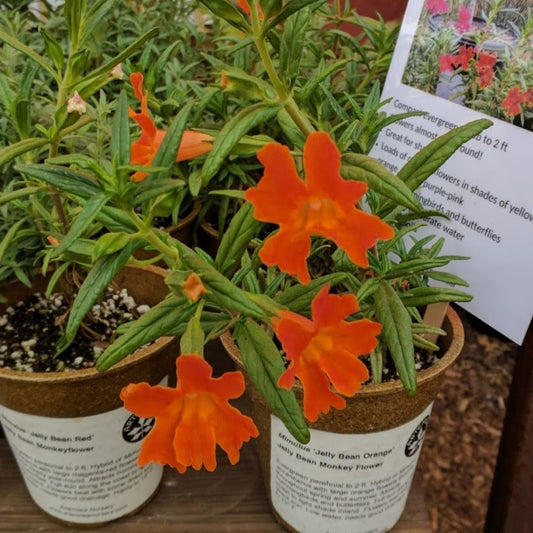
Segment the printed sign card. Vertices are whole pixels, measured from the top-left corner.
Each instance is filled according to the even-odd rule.
[[[427,114],[401,120],[383,130],[371,153],[395,174],[422,147],[454,127],[479,118],[490,118],[494,125],[460,148],[416,193],[425,208],[441,211],[450,218],[434,217],[427,219],[428,226],[417,231],[417,236],[434,235],[447,238],[443,253],[470,257],[469,261],[455,261],[446,269],[468,281],[474,300],[461,306],[515,342],[522,343],[533,313],[533,44],[527,2],[507,0],[505,9],[490,0],[410,0],[381,99],[391,99],[384,109],[389,115],[421,110]]]

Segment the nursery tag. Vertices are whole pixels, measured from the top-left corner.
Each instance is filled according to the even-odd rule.
[[[531,16],[525,3],[516,2],[516,8],[497,10],[497,2],[489,3],[489,12],[474,11],[480,2],[433,0],[410,0],[407,8],[381,100],[392,99],[383,108],[389,115],[422,110],[427,115],[408,118],[387,126],[381,133],[371,153],[395,174],[419,149],[454,127],[479,118],[489,118],[494,124],[462,147],[417,191],[416,196],[426,209],[441,211],[450,218],[432,217],[427,219],[428,226],[417,231],[417,236],[435,235],[447,239],[442,253],[470,257],[469,261],[454,261],[445,270],[464,278],[471,286],[466,290],[474,296],[474,301],[460,305],[517,343],[522,342],[533,314],[533,286],[530,273],[533,253],[533,85],[524,85],[533,75],[533,53],[530,39],[520,39],[519,33]],[[488,31],[484,21],[487,16],[493,21]]]
[[[31,415],[17,412],[0,405],[0,421],[29,491],[35,502],[48,513],[62,520],[77,523],[95,523],[109,521],[125,515],[141,506],[158,487],[162,474],[162,466],[151,464],[141,468],[135,464],[141,443],[153,425],[153,419],[140,419],[122,408],[89,417],[75,418],[51,418]]]
[[[311,441],[306,445],[300,444],[290,435],[281,421],[276,416],[271,415],[271,490],[273,506],[285,521],[302,533],[381,533],[389,530],[398,520],[403,512],[425,433],[432,404],[423,413],[408,423],[390,430],[366,434],[340,434],[311,429]]]

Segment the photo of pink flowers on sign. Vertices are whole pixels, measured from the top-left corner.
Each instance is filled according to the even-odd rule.
[[[529,130],[533,130],[533,14],[530,0],[426,0],[413,41],[402,80],[404,84]]]

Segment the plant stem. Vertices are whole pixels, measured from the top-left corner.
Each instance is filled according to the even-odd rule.
[[[261,58],[263,65],[273,87],[279,99],[283,104],[289,115],[300,130],[306,136],[315,131],[314,127],[301,111],[290,93],[286,90],[285,86],[279,77],[269,53],[261,25],[257,5],[252,3],[251,8],[252,30],[252,37],[255,45]]]
[[[126,213],[139,231],[140,236],[143,238],[159,252],[168,258],[172,259],[174,263],[178,262],[180,258],[179,252],[176,248],[165,243],[157,234],[151,226],[146,224],[132,209]]]

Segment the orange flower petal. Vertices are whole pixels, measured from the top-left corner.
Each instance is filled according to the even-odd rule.
[[[357,357],[371,352],[377,344],[376,337],[381,330],[381,325],[367,319],[349,322],[343,320],[358,309],[357,301],[354,295],[329,295],[329,285],[325,285],[312,301],[312,320],[308,320],[295,313],[288,311],[281,311],[278,318],[272,319],[272,326],[285,351],[289,366],[278,380],[278,385],[287,389],[291,387],[296,377],[300,380],[304,391],[304,416],[314,422],[320,413],[327,413],[331,407],[343,409],[346,401],[338,395],[352,396],[369,377],[368,369]]]
[[[156,417],[155,426],[142,443],[138,461],[140,465],[155,462],[172,466],[183,472],[190,466],[197,470],[203,466],[210,471],[216,469],[216,444],[220,445],[226,452],[231,463],[239,461],[241,444],[258,435],[258,431],[252,420],[227,403],[229,399],[238,398],[244,391],[244,379],[241,372],[230,372],[218,378],[213,378],[211,366],[201,356],[184,354],[177,358],[176,367],[178,381],[176,389],[159,386],[151,386],[146,383],[134,384],[129,385],[122,390],[121,397],[126,408],[142,417]]]
[[[165,130],[157,129],[152,119],[148,113],[148,94],[143,92],[143,75],[139,72],[130,74],[130,80],[133,87],[135,96],[139,99],[141,106],[141,112],[137,113],[133,109],[129,108],[129,116],[137,122],[142,131],[140,138],[132,144],[131,149],[130,163],[135,165],[150,166],[166,134]],[[212,136],[205,134],[188,130],[183,132],[182,137],[176,158],[178,162],[191,159],[209,152],[212,147]],[[138,182],[143,180],[149,173],[138,171],[131,176],[132,180]]]
[[[244,197],[254,206],[254,216],[257,220],[278,224],[281,231],[265,240],[260,258],[269,266],[277,265],[282,271],[297,276],[301,283],[308,283],[310,279],[306,263],[310,250],[310,236],[320,236],[330,239],[347,253],[352,262],[363,267],[368,267],[367,251],[380,239],[390,239],[394,234],[393,229],[376,216],[364,212],[354,206],[368,189],[365,183],[344,180],[339,174],[341,162],[340,153],[329,135],[324,132],[316,132],[309,135],[305,144],[303,156],[306,181],[300,179],[287,147],[274,143],[268,144],[258,152],[258,157],[264,166],[264,174],[257,186],[247,190]]]
[[[178,162],[195,158],[209,152],[212,148],[212,143],[213,139],[210,135],[193,131],[187,130],[183,132],[176,159]]]

